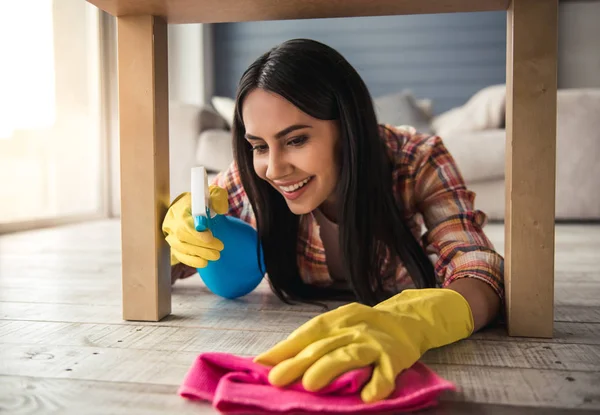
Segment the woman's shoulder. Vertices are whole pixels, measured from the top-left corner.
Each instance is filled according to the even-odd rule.
[[[242,182],[240,172],[236,163],[233,161],[226,170],[222,171],[215,176],[211,182],[211,184],[224,188],[227,192],[228,196],[229,210],[228,215],[237,217],[255,226],[255,222],[254,215],[244,188]]]
[[[443,146],[439,136],[419,132],[413,127],[408,125],[394,126],[386,124],[379,124],[380,136],[384,143],[391,159],[396,167],[411,170],[415,169],[437,148]]]
[[[212,180],[211,184],[221,187],[234,192],[239,191],[243,191],[240,173],[236,163],[233,161],[226,169],[219,172]]]

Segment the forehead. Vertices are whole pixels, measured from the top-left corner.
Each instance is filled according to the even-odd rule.
[[[310,123],[315,120],[281,96],[271,92],[260,89],[255,89],[248,94],[243,102],[242,115],[245,128],[247,133],[265,138],[273,136],[278,132],[294,124],[305,124]]]

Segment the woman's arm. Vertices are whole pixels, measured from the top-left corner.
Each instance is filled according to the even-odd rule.
[[[459,293],[466,299],[470,306],[472,312],[474,324],[474,331],[477,331],[489,324],[498,314],[500,307],[500,298],[490,286],[489,284],[474,278],[462,278],[452,282],[446,287]]]
[[[173,284],[179,279],[183,279],[188,278],[196,274],[197,272],[196,268],[191,267],[180,262],[176,262],[171,267],[171,283]]]
[[[502,310],[504,299],[504,279],[503,274],[504,260],[496,251],[482,229],[486,221],[486,215],[474,207],[475,194],[467,189],[458,167],[451,155],[445,147],[440,137],[410,134],[404,150],[414,156],[410,163],[413,180],[409,190],[402,193],[411,197],[406,203],[422,214],[427,231],[423,238],[424,246],[429,254],[436,254],[435,270],[442,287],[451,289],[461,294],[469,303],[473,314],[475,330],[479,330],[495,319]]]

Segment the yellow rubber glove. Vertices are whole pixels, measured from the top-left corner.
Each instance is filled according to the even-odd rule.
[[[213,236],[210,230],[199,232],[195,230],[194,221],[191,212],[191,195],[188,191],[178,196],[172,203],[168,210],[162,225],[163,233],[167,242],[171,248],[171,266],[180,262],[194,268],[205,268],[209,260],[218,260],[223,246],[222,242]],[[211,208],[218,214],[225,214],[228,210],[228,196],[226,190],[220,187],[212,185],[209,187]]]
[[[464,297],[452,289],[409,289],[373,307],[352,303],[315,317],[294,331],[284,340],[253,360],[258,363],[273,367],[268,375],[271,385],[284,387],[302,377],[302,384],[308,391],[318,391],[343,373],[353,369],[373,365],[373,375],[361,391],[361,399],[367,403],[385,399],[393,392],[397,375],[414,364],[427,350],[448,344],[470,336],[474,326],[471,309]]]

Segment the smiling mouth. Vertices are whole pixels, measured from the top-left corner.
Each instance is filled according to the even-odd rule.
[[[279,186],[279,188],[283,191],[287,193],[291,193],[295,192],[303,187],[307,184],[312,180],[313,176],[311,176],[297,183],[290,186]]]

